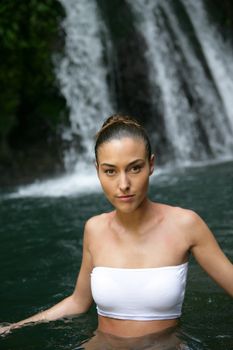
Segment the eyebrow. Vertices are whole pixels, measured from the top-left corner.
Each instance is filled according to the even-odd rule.
[[[130,166],[131,166],[139,162],[145,162],[145,160],[143,159],[137,159],[133,161],[128,164],[127,167]],[[103,166],[114,167],[117,167],[115,165],[108,163],[102,163],[99,165]]]

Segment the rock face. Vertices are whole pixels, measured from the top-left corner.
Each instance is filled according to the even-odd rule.
[[[157,128],[156,147],[157,150],[165,148],[162,130],[164,130],[164,120],[161,112],[159,108],[159,103],[156,103],[154,96],[159,96],[160,92],[156,82],[152,89],[149,78],[150,71],[146,57],[148,46],[146,39],[139,30],[130,3],[126,1],[120,1],[115,0],[110,3],[104,0],[97,0],[104,21],[108,29],[112,44],[111,53],[112,58],[109,63],[111,73],[110,78],[110,86],[114,87],[112,93],[115,99],[116,111],[122,113],[129,114],[140,120],[150,132],[152,128]]]

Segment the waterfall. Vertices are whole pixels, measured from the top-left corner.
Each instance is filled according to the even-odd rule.
[[[180,164],[184,164],[211,159],[220,159],[232,157],[233,147],[233,114],[231,106],[231,97],[233,93],[233,70],[231,66],[232,50],[223,41],[208,19],[203,0],[179,0],[175,2],[170,0],[125,0],[132,12],[134,24],[138,32],[145,39],[146,47],[144,54],[148,67],[148,78],[151,89],[151,105],[156,106],[163,118],[163,130],[159,127],[159,133],[163,133],[166,146],[161,152],[167,162],[171,161]],[[57,67],[57,76],[60,82],[61,91],[65,97],[70,110],[70,127],[63,131],[64,139],[71,140],[78,136],[79,148],[83,150],[78,155],[77,148],[71,146],[65,155],[65,165],[78,164],[84,153],[86,161],[92,159],[93,149],[92,138],[103,119],[113,111],[113,94],[110,90],[108,78],[111,74],[108,62],[111,51],[111,42],[107,27],[101,18],[96,1],[60,0],[66,11],[66,18],[63,24],[66,35],[65,56]],[[156,121],[153,121],[153,129],[150,128],[152,138],[157,139]],[[150,115],[151,120],[157,116]],[[115,76],[120,71],[116,69]]]
[[[232,50],[228,44],[224,43],[215,27],[208,22],[206,12],[202,2],[199,0],[194,3],[189,0],[182,0],[184,5],[185,6],[193,25],[198,39],[201,45],[208,65],[211,71],[213,79],[221,99],[227,116],[231,133],[233,130],[233,112],[232,105],[233,83]],[[226,136],[229,137],[228,133]]]
[[[85,160],[90,161],[93,157],[93,138],[102,121],[112,112],[112,104],[107,84],[108,71],[107,58],[110,43],[106,27],[100,17],[96,3],[94,0],[87,1],[83,0],[60,0],[66,11],[66,17],[63,23],[63,27],[66,34],[65,55],[56,68],[57,77],[60,83],[62,94],[65,96],[70,113],[70,126],[65,129],[63,133],[63,139],[70,141],[78,136],[81,148],[85,154]],[[68,169],[77,161],[81,158],[75,147],[71,147],[65,154],[65,164]]]
[[[145,54],[150,70],[149,77],[152,91],[160,90],[160,94],[154,95],[154,104],[158,104],[164,119],[164,136],[168,143],[171,156],[173,161],[183,164],[198,160],[232,158],[233,146],[233,123],[231,103],[231,97],[233,93],[232,51],[223,42],[208,20],[202,0],[163,1],[145,0],[127,0],[132,10],[138,30],[145,40],[147,47]]]
[[[166,164],[190,165],[199,162],[220,161],[233,158],[233,111],[231,104],[233,93],[233,84],[232,47],[223,41],[207,14],[204,0],[125,0],[124,3],[131,14],[126,25],[137,30],[133,33],[139,37],[130,47],[133,52],[129,55],[127,46],[121,37],[117,43],[116,36],[110,34],[113,29],[122,24],[115,22],[119,15],[112,18],[106,10],[105,14],[98,5],[112,6],[108,2],[93,0],[60,0],[66,11],[66,17],[62,25],[66,34],[65,55],[57,64],[56,71],[62,93],[65,97],[70,111],[70,126],[64,129],[63,138],[68,141],[70,146],[65,155],[65,163],[68,170],[65,176],[19,189],[18,195],[58,196],[93,191],[99,188],[93,169],[87,166],[93,158],[93,137],[102,122],[108,115],[121,110],[119,90],[126,91],[130,85],[121,86],[128,79],[118,79],[121,74],[125,77],[131,77],[135,69],[139,69],[138,77],[142,76],[148,83],[148,92],[136,95],[132,92],[126,96],[136,103],[136,99],[151,98],[151,112],[146,121],[150,136],[154,140],[161,141],[159,159],[163,158]],[[135,56],[144,58],[138,61],[133,70],[129,71]],[[142,89],[136,78],[129,83],[135,84],[138,90]],[[123,61],[128,54],[132,61]],[[117,88],[112,87],[119,82]],[[108,24],[113,20],[113,26]],[[135,43],[142,43],[141,47]],[[139,50],[145,50],[139,54]],[[125,69],[127,74],[123,74]]]
[[[56,74],[60,84],[61,92],[65,96],[70,113],[70,125],[63,130],[63,140],[69,144],[69,149],[65,151],[64,161],[67,172],[65,175],[55,179],[51,179],[41,182],[36,182],[32,185],[20,187],[14,196],[48,196],[55,197],[65,195],[71,195],[83,193],[94,192],[100,188],[94,169],[93,158],[93,142],[94,136],[105,118],[113,112],[111,96],[108,87],[108,78],[109,74],[108,63],[109,58],[108,56],[111,52],[111,43],[108,37],[107,29],[101,19],[95,0],[60,0],[66,12],[66,17],[62,25],[66,35],[65,50],[65,54],[63,58],[58,60],[55,56],[56,68]]]

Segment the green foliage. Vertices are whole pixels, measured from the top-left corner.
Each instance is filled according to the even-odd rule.
[[[61,121],[61,112],[65,107],[65,103],[63,99],[60,95],[56,85],[52,60],[52,54],[62,49],[62,35],[60,27],[60,23],[64,15],[63,9],[58,1],[52,0],[41,1],[39,0],[26,0],[22,1],[12,0],[3,0],[0,4],[0,83],[1,87],[0,98],[0,138],[2,149],[0,152],[7,149],[6,145],[16,148],[22,145],[32,144],[47,138],[50,134],[55,132],[57,126]]]
[[[0,7],[0,38],[2,42],[2,46],[6,48],[15,50],[25,48],[34,48],[47,50],[57,35],[59,23],[64,14],[61,6],[59,2],[52,0],[47,0],[46,3],[39,0],[29,0],[25,1],[9,0],[2,0]]]

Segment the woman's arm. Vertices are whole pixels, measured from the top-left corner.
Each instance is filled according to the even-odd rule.
[[[86,236],[84,232],[83,254],[81,267],[73,294],[64,299],[52,307],[23,320],[5,327],[0,327],[0,334],[6,333],[13,329],[21,327],[29,323],[48,321],[56,320],[61,318],[78,315],[83,313],[87,311],[91,305],[93,300],[92,297],[90,285],[90,274],[92,270],[92,261],[91,256],[89,251]]]
[[[233,265],[223,252],[219,246],[214,236],[205,223],[198,215],[192,212],[191,215],[191,223],[189,232],[189,236],[191,240],[191,251],[199,264],[208,274],[218,284],[230,295],[233,297]]]

